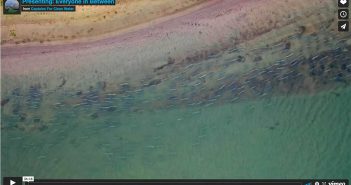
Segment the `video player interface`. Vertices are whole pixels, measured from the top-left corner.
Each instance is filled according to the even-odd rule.
[[[220,184],[327,185],[348,185],[351,174],[351,60],[350,0],[71,0],[3,0],[1,16],[1,176],[3,185],[116,184]]]

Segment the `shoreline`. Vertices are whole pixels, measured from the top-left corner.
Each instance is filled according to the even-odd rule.
[[[177,30],[176,26],[169,25],[173,22],[179,25],[184,17],[196,20],[193,15],[199,12],[208,12],[207,16],[211,14],[211,5],[221,4],[225,4],[224,1],[213,0],[190,8],[184,11],[165,17],[146,23],[129,28],[123,31],[118,31],[114,33],[96,36],[96,37],[76,40],[69,42],[63,41],[59,41],[46,44],[34,43],[30,45],[2,45],[1,47],[3,59],[21,57],[22,55],[45,54],[53,52],[61,52],[84,49],[87,48],[100,47],[104,47],[109,45],[146,39],[151,40],[155,40],[155,36],[147,37],[147,32],[151,31],[162,32],[168,32],[161,27],[171,26],[170,31]],[[237,3],[237,6],[240,6],[239,10],[247,7],[241,7],[243,3],[245,4],[249,4],[253,1],[243,1],[240,0],[230,3],[232,9],[234,3]],[[246,31],[247,28],[240,28],[243,21],[237,24],[239,24],[237,29],[239,32]],[[182,32],[189,32],[189,34],[194,34],[191,29],[187,30],[179,30]],[[274,29],[274,26],[269,26],[265,29],[269,30]],[[219,40],[208,39],[210,40],[205,42],[216,42]],[[260,28],[253,28],[252,34]],[[203,28],[206,30],[213,31],[213,28]],[[224,24],[219,22],[214,24]],[[263,3],[264,0],[258,1]],[[227,13],[232,14],[232,12],[225,12]],[[255,20],[255,17],[251,18]],[[206,16],[205,21],[206,23]]]
[[[280,0],[246,1],[231,1],[227,0],[198,11],[131,33],[116,38],[112,41],[89,48],[77,49],[70,47],[63,47],[63,51],[45,52],[39,55],[25,55],[6,57],[2,62],[2,81],[4,116],[21,116],[16,109],[20,107],[29,112],[26,119],[46,113],[42,120],[48,123],[51,115],[55,115],[57,108],[74,109],[89,108],[88,112],[79,112],[88,117],[94,119],[101,113],[126,111],[137,112],[149,108],[157,110],[175,107],[208,106],[230,102],[236,102],[299,93],[315,94],[321,91],[332,89],[350,81],[349,54],[344,50],[349,50],[350,46],[346,41],[349,37],[334,30],[336,24],[330,24],[334,14],[334,9],[328,9],[328,2],[317,4],[321,1],[316,0],[307,5],[301,0],[292,0],[277,14],[274,6],[259,6],[270,2],[282,5]],[[317,16],[321,11],[325,12],[324,17]],[[284,19],[276,19],[279,15],[287,17]],[[242,2],[239,7],[235,2]],[[317,29],[324,25],[324,29]]]
[[[189,60],[193,62],[209,59],[212,55],[220,53],[240,45],[248,49],[258,44],[279,42],[295,34],[299,24],[305,24],[303,20],[287,19],[277,19],[277,16],[296,13],[297,9],[303,5],[302,1],[289,1],[293,6],[286,6],[283,12],[277,15],[271,14],[275,7],[265,6],[259,6],[267,4],[268,0],[254,1],[210,1],[210,3],[217,2],[206,6],[188,14],[177,16],[157,24],[111,38],[104,39],[88,43],[80,43],[46,46],[35,46],[8,48],[2,46],[2,71],[3,77],[18,79],[31,77],[33,81],[42,82],[60,83],[60,76],[66,76],[76,81],[72,87],[77,85],[78,81],[82,81],[80,76],[86,73],[95,73],[99,70],[102,74],[98,76],[86,76],[84,81],[89,81],[117,79],[122,82],[129,78],[135,79],[151,78],[156,75],[154,70],[167,64],[168,57],[174,59],[175,65],[180,65]],[[305,28],[309,35],[313,33],[316,25],[310,25]],[[304,13],[309,7],[319,3],[319,1],[313,1],[309,6],[297,11]],[[276,32],[282,32],[280,37],[274,36]],[[329,19],[325,19],[317,21],[321,23]],[[221,29],[221,35],[216,33]],[[301,14],[307,16],[312,13]],[[317,19],[311,16],[312,21]],[[326,6],[326,2],[322,6]],[[272,1],[278,3],[279,1]]]

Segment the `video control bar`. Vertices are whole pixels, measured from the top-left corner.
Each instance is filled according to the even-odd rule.
[[[34,176],[25,176],[21,177],[3,177],[3,185],[61,185],[125,185],[159,185],[163,184],[168,185],[199,185],[203,184],[210,185],[349,185],[349,179],[275,179],[271,180],[267,179],[259,179],[251,180],[247,179],[241,180],[216,180],[212,179],[206,180],[128,180],[106,179],[43,179],[34,179]]]
[[[129,181],[107,180],[96,180],[98,181],[90,180],[77,180],[69,181],[61,180],[57,181],[55,180],[51,181],[43,180],[38,180],[40,181],[30,182],[26,184],[29,185],[83,185],[105,185],[103,184],[110,185],[162,185],[198,185],[202,184],[211,185],[305,185],[301,182],[297,181],[293,182],[284,181],[231,181],[215,180],[217,181],[211,180],[136,180],[138,181],[133,180]]]
[[[210,185],[349,185],[349,180],[345,179],[289,179],[291,180],[283,179],[275,179],[273,180],[265,179],[247,180],[249,179],[241,180],[178,180],[133,180],[99,179],[92,180],[82,179],[36,179],[32,176],[25,176],[23,177],[4,177],[3,181],[3,185],[60,185],[117,185],[150,185],[152,184],[159,185],[163,184],[168,185],[199,185],[203,184]]]

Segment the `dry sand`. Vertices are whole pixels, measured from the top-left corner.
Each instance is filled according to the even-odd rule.
[[[254,45],[258,44],[278,42],[283,38],[301,31],[299,27],[304,26],[304,34],[310,34],[317,33],[322,26],[335,27],[333,11],[329,9],[335,5],[332,1],[311,0],[308,4],[303,0],[290,0],[286,1],[274,0],[229,0],[225,1],[208,1],[206,6],[201,7],[159,23],[148,23],[146,27],[112,37],[86,42],[78,42],[67,44],[61,44],[49,45],[45,43],[32,46],[18,46],[6,45],[2,46],[2,71],[4,75],[31,75],[30,79],[39,83],[51,79],[54,86],[61,81],[53,82],[61,76],[66,76],[73,79],[68,81],[67,86],[71,84],[72,88],[83,81],[93,81],[105,79],[120,79],[120,81],[130,78],[152,75],[154,68],[166,64],[169,57],[175,58],[177,63],[188,57],[200,56],[205,58],[212,52],[217,52],[237,45],[259,37],[262,38],[259,43],[251,43]],[[6,17],[4,26],[10,25]],[[20,21],[21,17],[16,17],[14,22]],[[6,29],[1,33],[6,36]],[[101,73],[98,78],[94,73]],[[267,33],[271,35],[267,38]]]
[[[184,11],[204,1],[205,0],[182,0],[178,1],[164,0],[119,0],[115,6],[76,6],[76,12],[60,12],[56,13],[50,12],[23,12],[18,16],[4,15],[1,20],[2,25],[1,42],[4,45],[18,45],[38,43],[52,43],[52,41],[61,41],[61,43],[72,42],[76,41],[81,42],[83,38],[90,40],[95,37],[103,35],[120,33],[143,23],[149,22],[161,17],[163,17]]]

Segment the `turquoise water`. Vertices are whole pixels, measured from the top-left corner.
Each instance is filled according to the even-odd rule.
[[[100,117],[92,121],[83,121],[78,118],[74,118],[74,113],[63,113],[60,122],[43,131],[31,132],[27,133],[13,129],[2,133],[2,173],[7,176],[26,175],[32,175],[42,178],[313,178],[350,178],[351,162],[350,158],[351,130],[351,88],[341,88],[312,95],[303,95],[285,96],[206,107],[183,108],[149,111],[141,113],[128,113],[112,114]]]

